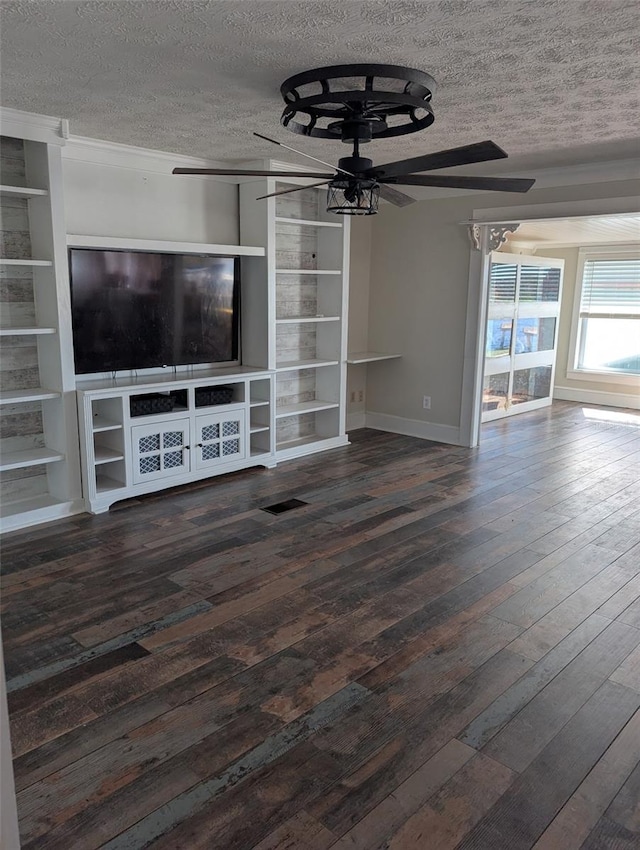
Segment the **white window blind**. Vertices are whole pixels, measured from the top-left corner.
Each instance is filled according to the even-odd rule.
[[[633,259],[604,259],[586,260],[584,264],[580,310],[580,318],[606,318],[613,317],[640,318],[640,257]]]

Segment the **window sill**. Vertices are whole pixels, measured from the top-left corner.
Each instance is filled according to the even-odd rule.
[[[574,369],[566,371],[566,378],[572,380],[588,381],[592,382],[626,386],[634,386],[640,389],[640,375],[607,372],[592,370],[580,370]]]

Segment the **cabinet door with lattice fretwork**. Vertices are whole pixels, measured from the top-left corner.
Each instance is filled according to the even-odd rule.
[[[215,466],[221,466],[227,463],[244,458],[246,454],[246,421],[246,412],[244,408],[240,408],[218,413],[204,414],[196,417],[196,430],[195,457],[196,469],[203,469]]]
[[[133,483],[137,484],[180,474],[190,471],[190,448],[189,444],[190,422],[187,418],[135,426],[131,429],[132,443]]]

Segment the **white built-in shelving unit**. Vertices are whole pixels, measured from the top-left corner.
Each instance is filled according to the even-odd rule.
[[[67,267],[62,190],[62,123],[51,118],[47,127],[32,128],[3,115],[0,199],[2,207],[2,251],[0,273],[3,287],[0,341],[2,360],[0,403],[3,436],[0,442],[1,501],[0,529],[16,529],[73,513],[82,508],[80,474]]]
[[[312,188],[264,200],[257,200],[258,196],[304,184],[304,180],[293,179],[247,181],[240,186],[241,241],[266,245],[266,263],[256,268],[249,286],[262,289],[262,315],[267,320],[255,336],[247,325],[255,322],[257,317],[244,317],[243,362],[276,370],[275,416],[276,424],[276,458],[282,460],[348,444],[345,426],[349,233],[349,219],[325,212],[325,192]]]

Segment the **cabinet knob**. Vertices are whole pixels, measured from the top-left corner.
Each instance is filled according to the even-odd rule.
[[[190,446],[189,445],[185,445],[183,448],[186,450],[189,450],[190,448]]]

